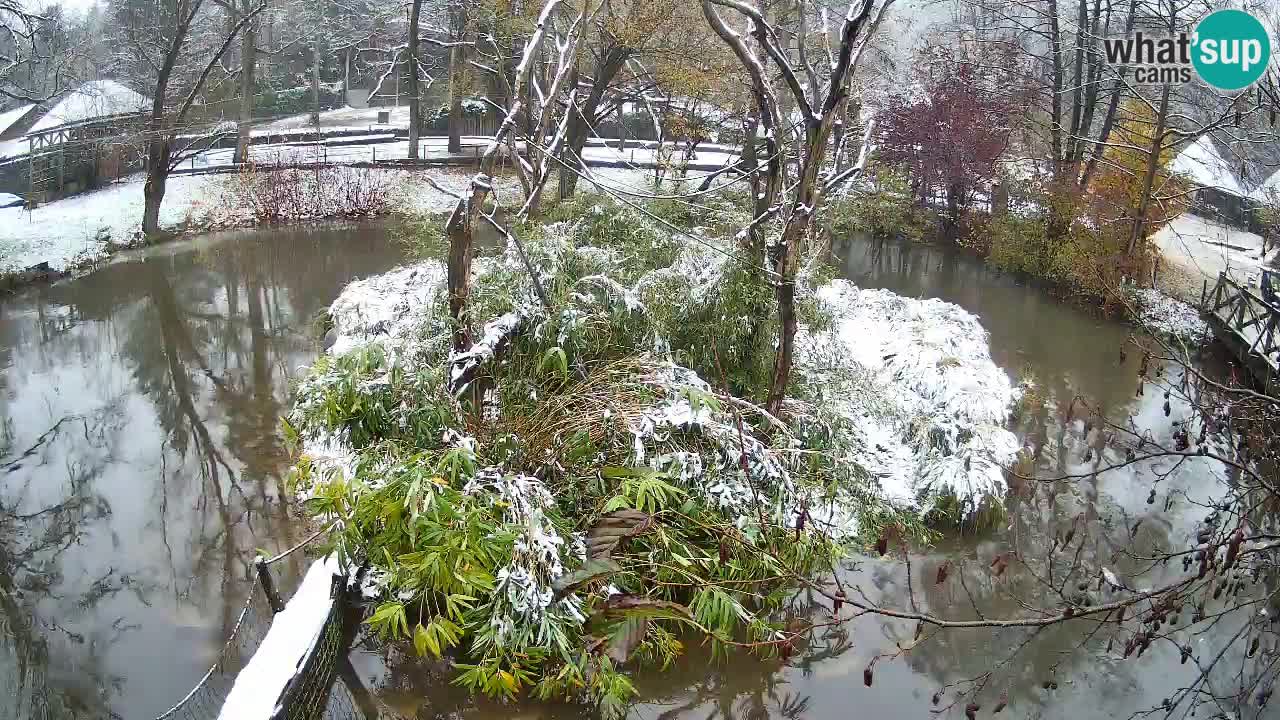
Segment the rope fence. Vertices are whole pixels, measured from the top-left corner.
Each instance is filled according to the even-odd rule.
[[[360,619],[360,610],[353,602],[346,577],[334,576],[331,581],[329,612],[317,640],[304,654],[295,673],[282,692],[274,714],[269,718],[239,718],[235,720],[319,720],[326,717],[336,720],[371,720],[358,697],[368,695],[351,669],[347,654]],[[270,629],[274,615],[285,609],[270,568],[316,540],[329,531],[326,526],[292,547],[270,558],[259,555],[254,562],[259,588],[246,587],[246,598],[214,662],[189,691],[169,709],[156,716],[153,720],[217,720],[240,672],[262,643]],[[354,681],[356,688],[346,687]]]

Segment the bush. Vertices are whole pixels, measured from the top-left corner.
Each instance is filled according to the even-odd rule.
[[[845,235],[857,232],[868,232],[878,237],[907,239],[916,242],[922,239],[929,223],[927,213],[917,205],[905,173],[900,169],[882,166],[872,168],[868,174],[872,179],[870,188],[852,190],[845,194],[831,199],[826,208],[826,222],[832,234]]]
[[[442,134],[447,134],[449,127],[450,104],[445,103],[434,109],[424,108],[421,123],[423,132]],[[466,98],[461,103],[463,117],[482,117],[488,114],[492,114],[493,110],[484,101],[474,98]]]
[[[1116,300],[1119,288],[1134,279],[1148,277],[1156,257],[1156,249],[1147,241],[1142,242],[1130,256],[1127,251],[1129,225],[1122,222],[1110,222],[1096,209],[1084,205],[1077,199],[1047,193],[1038,188],[1018,192],[1017,211],[1010,211],[989,219],[984,228],[990,243],[989,262],[1002,270],[1027,274],[1049,282],[1069,294],[1107,303]],[[1055,212],[1058,217],[1072,218],[1061,237],[1051,237],[1048,228]]]
[[[312,88],[308,85],[283,89],[261,88],[255,100],[255,112],[262,115],[293,115],[312,111],[314,107]],[[344,107],[346,100],[340,83],[329,84],[320,83],[320,105],[322,110],[327,110]]]
[[[393,175],[375,169],[340,166],[307,168],[288,166],[256,165],[225,177],[219,202],[224,206],[224,211],[232,215],[248,212],[256,223],[267,224],[317,218],[360,218],[385,214],[391,210],[397,183]]]

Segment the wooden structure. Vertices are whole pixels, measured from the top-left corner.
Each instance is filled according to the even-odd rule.
[[[28,188],[23,195],[34,204],[78,193],[95,186],[118,178],[122,173],[141,168],[141,154],[133,145],[136,140],[135,134],[141,126],[141,116],[136,113],[95,118],[89,121],[63,125],[31,133],[26,136],[28,151],[26,157]]]
[[[1280,307],[1253,290],[1234,281],[1225,273],[1221,273],[1213,289],[1202,298],[1201,309],[1202,315],[1215,335],[1241,362],[1267,391],[1271,391],[1280,373],[1280,341],[1277,337],[1280,326]]]

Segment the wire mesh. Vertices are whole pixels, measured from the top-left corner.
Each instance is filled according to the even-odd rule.
[[[342,665],[347,663],[347,654],[358,619],[358,610],[353,610],[349,602],[346,578],[334,576],[331,588],[331,604],[328,616],[313,645],[305,651],[296,673],[282,693],[271,720],[346,720],[365,717],[352,694],[343,683],[335,683]],[[273,614],[261,589],[245,583],[246,599],[239,616],[217,659],[200,681],[168,710],[153,720],[217,720],[238,675],[261,644],[270,628]],[[235,720],[267,720],[267,718],[238,718]],[[289,553],[283,553],[272,561],[283,559]]]

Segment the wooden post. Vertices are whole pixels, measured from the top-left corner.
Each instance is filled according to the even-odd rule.
[[[266,596],[273,613],[278,613],[284,610],[284,604],[275,586],[265,558],[260,555],[255,558],[254,563],[258,578]]]

